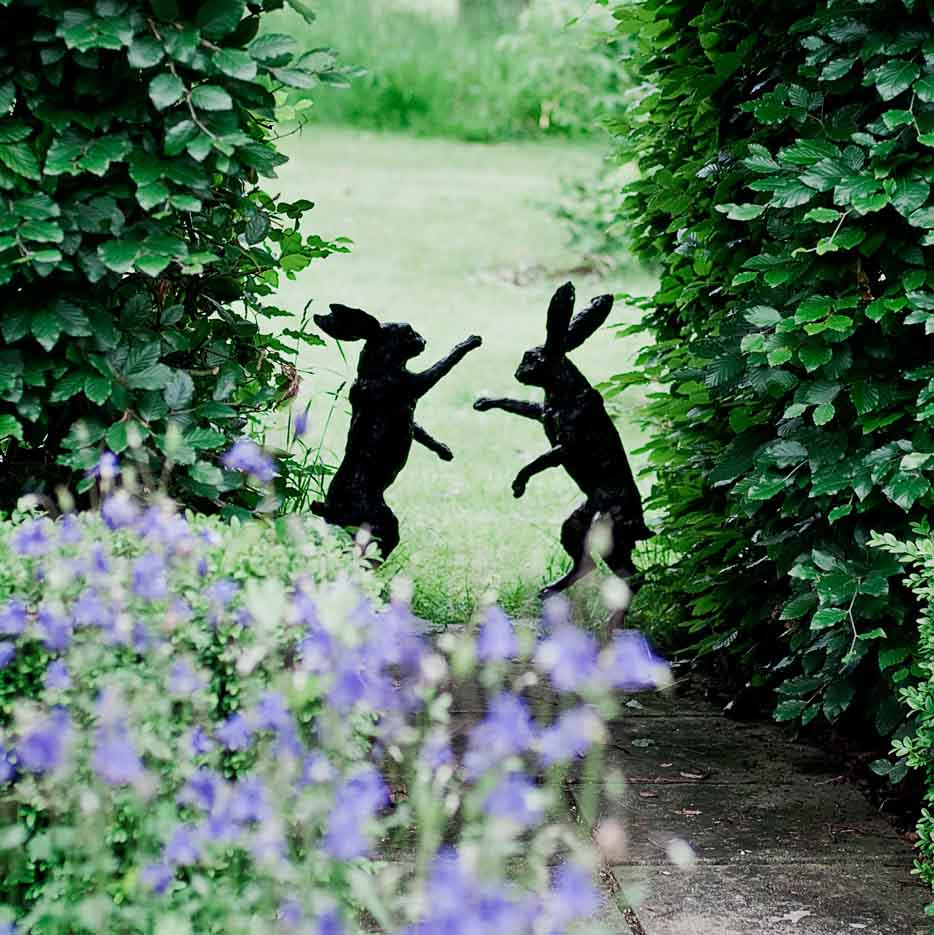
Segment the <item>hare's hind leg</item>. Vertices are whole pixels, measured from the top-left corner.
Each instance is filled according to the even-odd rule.
[[[572,567],[566,574],[547,585],[539,594],[543,600],[565,590],[592,571],[595,565],[586,548],[588,534],[597,510],[589,500],[571,514],[562,526],[561,535],[562,545],[573,561]]]
[[[368,517],[367,526],[371,535],[379,544],[382,559],[384,562],[400,542],[399,521],[388,505],[384,503]]]

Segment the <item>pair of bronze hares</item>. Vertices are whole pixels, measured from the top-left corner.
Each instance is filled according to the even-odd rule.
[[[531,477],[549,468],[563,466],[587,497],[563,524],[560,541],[574,563],[570,571],[542,589],[543,598],[564,590],[593,568],[587,547],[588,533],[598,515],[608,524],[612,535],[610,550],[604,557],[610,569],[623,578],[633,575],[632,553],[637,542],[652,535],[645,524],[639,493],[620,438],[599,394],[566,356],[604,324],[614,303],[611,295],[599,296],[572,319],[575,296],[574,286],[569,282],[556,291],[549,305],[545,343],[525,353],[515,375],[520,383],[545,389],[545,404],[509,399],[478,398],[473,407],[479,411],[499,409],[541,422],[552,448],[519,471],[512,485],[514,495],[521,498]],[[405,363],[422,352],[427,342],[406,323],[382,323],[360,310],[332,304],[330,314],[314,316],[322,331],[339,341],[364,340],[356,380],[350,391],[352,414],[345,456],[331,483],[324,503],[315,502],[311,509],[330,523],[347,527],[367,527],[386,558],[399,542],[399,524],[383,496],[406,462],[413,439],[447,460],[453,459],[449,448],[432,437],[413,420],[417,402],[470,351],[481,345],[481,338],[474,335],[454,348],[448,356],[421,373],[411,373]]]

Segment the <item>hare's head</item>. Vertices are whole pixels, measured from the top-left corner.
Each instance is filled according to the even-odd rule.
[[[515,375],[519,383],[539,387],[546,387],[555,382],[560,372],[566,354],[582,345],[606,320],[613,305],[613,295],[604,295],[594,298],[589,306],[572,319],[575,297],[574,285],[569,282],[558,288],[552,298],[548,309],[545,344],[525,352]]]
[[[367,312],[338,304],[330,304],[330,314],[314,316],[315,323],[327,334],[340,341],[351,341],[362,340],[366,342],[360,359],[359,370],[363,372],[391,371],[400,369],[410,359],[422,353],[426,346],[425,339],[407,323],[381,323]]]

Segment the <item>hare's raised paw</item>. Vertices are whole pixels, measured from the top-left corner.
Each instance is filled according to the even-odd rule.
[[[474,410],[480,412],[488,411],[493,406],[493,402],[491,399],[484,397],[480,397],[474,402],[473,407]]]

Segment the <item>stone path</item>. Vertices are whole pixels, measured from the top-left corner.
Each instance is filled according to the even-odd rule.
[[[921,935],[930,931],[923,912],[927,894],[911,875],[912,849],[856,788],[841,779],[835,763],[821,750],[792,740],[778,725],[731,721],[697,694],[675,692],[663,695],[639,695],[628,703],[626,716],[612,727],[608,770],[618,768],[626,780],[621,801],[607,803],[604,790],[600,808],[621,815],[629,839],[624,859],[610,869],[609,888],[618,887],[634,906],[613,929],[631,935],[834,935]],[[693,853],[692,866],[680,868],[669,857],[688,856],[681,842],[689,844]],[[570,786],[576,800],[586,794],[587,779]]]
[[[567,783],[569,806],[581,822],[588,809],[598,823],[609,816],[622,820],[627,843],[617,862],[604,868],[606,907],[603,920],[608,931],[628,935],[926,935],[931,931],[923,911],[929,895],[911,874],[913,850],[855,787],[841,779],[836,763],[825,752],[794,740],[777,724],[733,722],[695,692],[679,687],[664,694],[633,696],[622,719],[612,725],[607,761],[599,778],[580,777]],[[477,697],[454,701],[463,723],[477,719]]]

